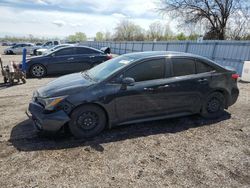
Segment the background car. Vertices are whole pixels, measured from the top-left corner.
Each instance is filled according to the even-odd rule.
[[[37,55],[42,55],[50,53],[56,50],[64,47],[72,46],[74,45],[68,44],[62,44],[58,45],[54,47],[47,49],[49,48],[45,48],[37,49],[36,52]]]
[[[38,55],[37,52],[38,49],[49,49],[54,47],[55,46],[60,45],[60,41],[56,40],[52,41],[48,41],[42,45],[36,46],[33,47],[32,51],[32,55]]]
[[[99,133],[106,127],[110,128],[114,126],[176,117],[199,114],[206,118],[216,118],[222,116],[224,110],[235,103],[239,94],[237,83],[238,76],[234,70],[224,68],[210,60],[196,55],[176,52],[142,52],[123,55],[103,63],[87,71],[68,75],[59,78],[39,89],[34,93],[33,100],[30,104],[29,109],[33,117],[34,123],[40,130],[55,131],[59,131],[63,126],[67,124],[73,134],[78,138],[90,137]]]
[[[66,73],[79,72],[84,70],[89,69],[113,57],[109,54],[105,54],[103,51],[88,47],[82,46],[72,46],[70,47],[61,48],[48,54],[41,56],[33,57],[27,60],[27,64],[26,68],[27,76],[36,77],[43,77],[47,75],[56,74],[62,74]]]
[[[44,45],[40,42],[35,43],[36,46],[40,46]]]
[[[23,49],[26,48],[27,50],[27,54],[31,54],[32,52],[32,50],[34,46],[34,44],[30,43],[21,43],[17,44],[4,50],[4,54],[8,55],[9,54],[21,54],[23,53]]]

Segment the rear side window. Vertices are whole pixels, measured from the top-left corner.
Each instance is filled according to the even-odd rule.
[[[151,80],[164,78],[165,76],[165,59],[155,59],[157,60],[152,60],[146,61],[137,65],[136,65],[128,70],[124,73],[124,77],[129,77],[134,78],[136,82]]]
[[[59,50],[54,54],[57,56],[72,55],[76,54],[75,53],[75,52],[74,48],[65,48],[60,50]]]
[[[86,48],[75,48],[77,49],[76,52],[78,54],[94,54],[98,53],[98,52],[92,49]]]
[[[196,67],[197,73],[201,73],[210,72],[216,69],[213,68],[213,67],[207,64],[200,61],[196,61]]]
[[[172,59],[173,72],[174,76],[183,76],[188,75],[195,74],[195,61],[191,59],[187,59],[182,58],[178,59]]]

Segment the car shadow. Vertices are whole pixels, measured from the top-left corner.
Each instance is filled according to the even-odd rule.
[[[24,83],[19,82],[21,83],[16,82],[12,85],[8,83],[0,83],[0,90],[7,89],[5,88],[13,87],[18,85],[22,85]]]
[[[125,125],[108,130],[103,131],[100,135],[90,139],[75,139],[71,134],[62,133],[51,136],[42,137],[38,135],[33,127],[31,120],[26,120],[18,124],[12,129],[11,134],[9,141],[15,148],[21,151],[28,151],[51,150],[57,150],[69,148],[80,147],[88,146],[95,150],[100,152],[105,151],[101,144],[115,142],[130,139],[141,137],[145,137],[153,135],[175,133],[187,130],[191,128],[197,128],[202,126],[206,126],[226,120],[231,118],[231,114],[225,111],[225,113],[220,118],[211,120],[207,120],[197,115],[179,118],[169,119],[162,120],[128,125]]]

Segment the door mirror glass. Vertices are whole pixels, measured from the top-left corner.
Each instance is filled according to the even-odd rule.
[[[128,77],[126,77],[122,79],[122,84],[128,86],[133,86],[135,82],[134,78]]]

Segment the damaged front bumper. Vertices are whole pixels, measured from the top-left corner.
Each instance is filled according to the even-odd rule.
[[[48,113],[44,113],[44,108],[40,105],[32,101],[29,105],[29,107],[26,113],[29,118],[33,120],[34,126],[35,124],[36,129],[46,131],[52,132],[56,132],[60,130],[63,126],[66,123],[70,120],[69,116],[62,110],[61,110],[54,112]]]

